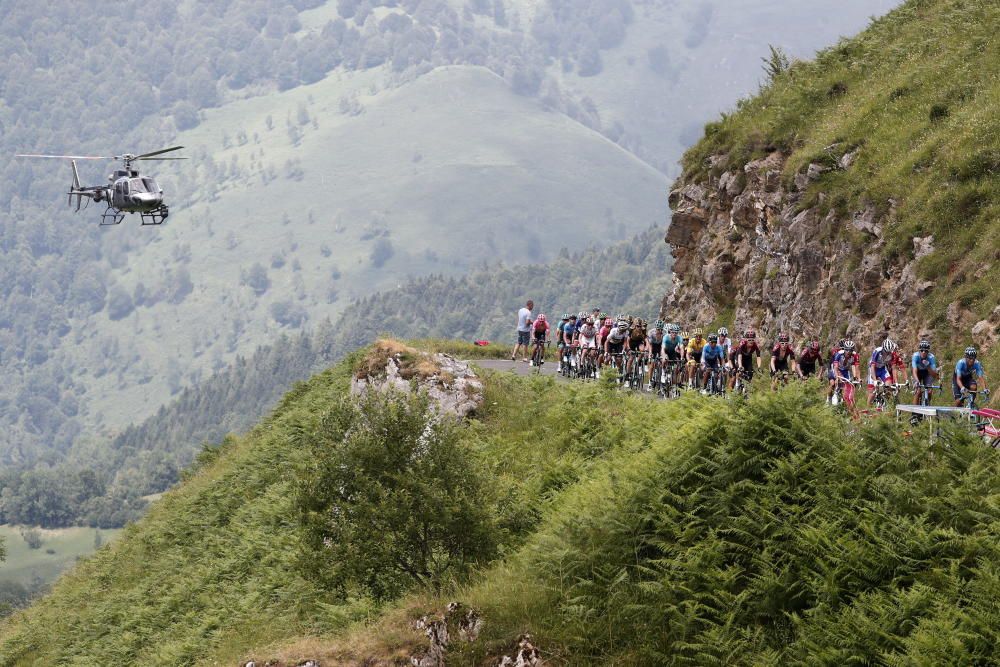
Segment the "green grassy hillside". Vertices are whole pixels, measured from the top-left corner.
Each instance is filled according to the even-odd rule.
[[[241,101],[205,113],[205,121],[176,140],[206,154],[199,168],[177,173],[177,187],[188,178],[200,183],[191,201],[180,207],[152,244],[112,274],[127,292],[163,284],[162,267],[181,261],[198,287],[181,302],[164,301],[116,321],[94,321],[88,331],[114,336],[137,360],[124,375],[112,374],[93,379],[91,409],[102,412],[109,423],[125,424],[197,376],[170,370],[202,368],[273,340],[282,333],[338,316],[352,300],[399,285],[410,276],[463,273],[486,262],[528,262],[552,259],[562,246],[577,251],[594,242],[621,240],[664,219],[666,178],[597,133],[510,90],[501,79],[483,67],[442,67],[403,87],[369,94],[373,82],[383,85],[376,70],[327,79],[278,94]],[[363,114],[344,113],[338,105],[348,95],[364,107]],[[214,182],[221,176],[206,161],[230,171],[217,190]],[[259,285],[245,279],[256,264],[262,271]],[[255,137],[241,147],[234,136],[241,130]],[[297,134],[292,140],[284,122],[288,115]],[[299,106],[312,121],[299,124]],[[266,130],[267,117],[277,119],[273,131]],[[222,136],[231,137],[232,147],[223,147]]]
[[[914,0],[876,21],[863,33],[822,52],[815,61],[795,63],[756,96],[741,102],[736,111],[707,126],[704,138],[685,155],[683,181],[702,181],[710,174],[709,156],[724,155],[710,170],[717,175],[777,149],[788,154],[783,176],[787,185],[812,162],[830,169],[811,184],[799,208],[818,205],[822,214],[831,209],[843,215],[872,206],[883,219],[884,266],[903,264],[915,255],[913,238],[933,235],[933,251],[918,262],[918,277],[934,284],[912,314],[947,339],[985,318],[996,308],[1000,266],[1000,119],[995,112],[1000,96],[1000,86],[995,75],[1000,63],[1000,43],[994,38],[1000,23],[1000,4],[959,0]],[[872,240],[847,225],[833,234],[851,240],[859,255]],[[849,169],[836,168],[840,155],[856,150],[856,160]]]
[[[409,628],[408,618],[438,609],[445,599],[459,599],[482,610],[486,624],[480,640],[455,648],[454,664],[476,664],[511,647],[521,632],[531,632],[550,664],[652,664],[872,662],[984,664],[997,658],[993,601],[998,591],[1000,463],[994,452],[956,430],[933,446],[919,436],[904,438],[890,419],[859,427],[830,412],[812,390],[795,388],[727,406],[696,396],[664,403],[623,395],[609,385],[564,384],[503,374],[487,376],[484,408],[449,436],[477,480],[494,547],[492,565],[480,565],[461,575],[415,587],[402,601],[372,602],[365,581],[331,583],[330,573],[357,570],[371,555],[340,543],[343,560],[315,569],[323,557],[299,520],[301,507],[322,508],[332,489],[314,483],[336,471],[342,447],[390,454],[403,443],[385,410],[357,413],[341,401],[355,357],[295,388],[266,420],[247,435],[203,455],[185,482],[155,505],[144,519],[60,581],[52,594],[0,626],[0,663],[15,665],[71,664],[233,664],[248,657],[319,658],[335,664],[384,664],[419,648],[422,636]],[[386,472],[405,475],[405,459]],[[372,420],[369,432],[356,419]]]
[[[102,545],[111,541],[121,532],[117,529],[100,529],[77,527],[51,530],[35,528],[30,529],[39,537],[40,546],[32,548],[21,533],[24,528],[0,524],[0,540],[7,552],[5,559],[0,560],[0,606],[3,602],[3,593],[16,589],[23,592],[25,597],[37,595],[81,558],[89,555]]]

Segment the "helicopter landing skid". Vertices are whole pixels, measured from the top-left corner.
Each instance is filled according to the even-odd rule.
[[[102,215],[100,225],[103,226],[119,225],[124,219],[124,213],[109,205],[106,210]]]
[[[150,211],[140,213],[141,219],[141,223],[143,226],[152,225],[159,225],[163,223],[168,216],[168,206],[162,203],[159,207]]]

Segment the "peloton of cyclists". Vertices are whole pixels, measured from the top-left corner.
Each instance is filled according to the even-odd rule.
[[[689,338],[680,325],[657,319],[650,328],[643,319],[624,314],[611,318],[597,308],[576,315],[565,313],[556,328],[555,339],[565,354],[593,355],[595,369],[613,361],[613,356],[629,352],[644,353],[649,360],[662,360],[674,370],[673,382],[693,388],[698,384],[705,389],[712,372],[722,372],[721,385],[733,389],[737,376],[749,382],[762,365],[762,352],[753,329],[747,329],[737,342],[731,339],[727,327],[722,327],[705,337],[702,328],[693,328]],[[769,354],[773,387],[784,374],[793,374],[803,379],[816,376],[824,369],[829,382],[828,399],[832,398],[839,384],[851,384],[850,388],[842,387],[843,393],[853,395],[853,383],[861,379],[859,354],[855,342],[843,339],[831,348],[825,360],[819,340],[809,340],[794,349],[787,333],[781,332]],[[867,392],[870,405],[877,381],[894,386],[905,378],[912,379],[915,392],[925,391],[928,402],[934,397],[930,388],[940,377],[940,366],[928,340],[920,340],[916,351],[907,358],[891,338],[883,333],[883,340],[868,357]],[[969,346],[951,374],[954,404],[959,407],[971,392],[987,391],[985,373],[975,348]],[[534,343],[543,345],[549,340],[550,326],[543,314],[528,323]],[[854,412],[855,404],[845,398],[845,402]],[[652,371],[659,364],[650,364],[650,380]],[[622,364],[623,372],[632,358]],[[686,372],[681,372],[686,361]]]

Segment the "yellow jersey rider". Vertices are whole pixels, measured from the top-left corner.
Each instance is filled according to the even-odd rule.
[[[694,388],[694,380],[697,368],[701,362],[702,351],[706,343],[703,337],[703,332],[701,328],[695,328],[686,348],[687,363],[688,369],[688,384],[690,388]]]

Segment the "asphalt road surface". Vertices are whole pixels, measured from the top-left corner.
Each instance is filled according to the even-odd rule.
[[[503,372],[512,370],[518,375],[522,375],[526,376],[537,372],[544,375],[556,376],[560,379],[567,379],[558,375],[558,363],[554,360],[550,360],[546,362],[539,368],[532,367],[529,363],[523,362],[519,359],[516,361],[492,359],[473,359],[468,362],[481,368]]]

